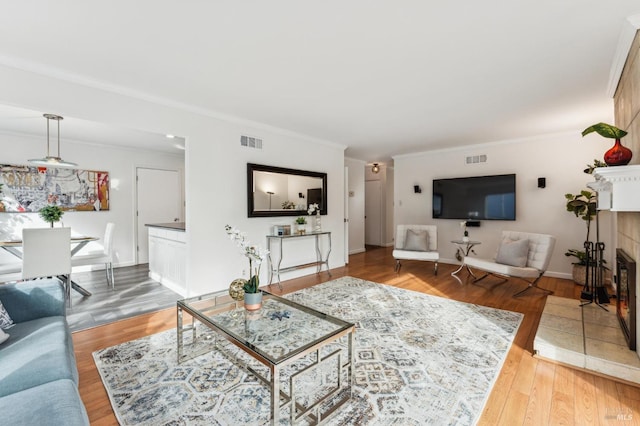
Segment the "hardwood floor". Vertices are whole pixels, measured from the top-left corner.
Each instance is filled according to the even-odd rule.
[[[512,281],[498,285],[490,277],[476,285],[469,282],[461,284],[449,275],[455,265],[440,264],[438,276],[434,276],[431,263],[404,261],[400,274],[396,274],[390,248],[379,248],[351,256],[349,266],[333,269],[331,279],[326,272],[283,282],[283,293],[287,293],[346,275],[465,302],[524,313],[524,318],[507,358],[479,421],[480,425],[541,425],[552,424],[579,425],[640,424],[640,388],[589,373],[550,363],[532,356],[533,342],[546,297],[535,289],[518,298],[511,295],[524,288],[522,282]],[[117,423],[92,358],[93,351],[175,327],[175,309],[173,308],[74,333],[73,337],[80,376],[80,393],[87,409],[92,425],[112,425]],[[540,282],[541,286],[553,290],[556,296],[578,299],[581,289],[570,281],[545,277]],[[269,290],[278,293],[276,285]]]

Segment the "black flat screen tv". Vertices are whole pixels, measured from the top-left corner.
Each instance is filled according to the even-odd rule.
[[[508,220],[512,221],[516,219],[516,174],[511,174],[500,175],[441,179],[433,179],[433,218],[448,219],[489,220]]]

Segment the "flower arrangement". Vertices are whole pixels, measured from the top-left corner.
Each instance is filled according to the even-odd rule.
[[[320,211],[319,206],[317,203],[313,203],[308,206],[308,210],[307,211],[309,215],[311,215],[315,212],[316,214],[320,214]]]
[[[282,209],[295,209],[295,207],[296,207],[294,202],[287,200],[282,203]]]
[[[225,225],[225,230],[230,239],[235,242],[242,252],[249,260],[249,272],[250,278],[244,286],[245,293],[259,293],[259,277],[261,264],[269,253],[269,251],[265,250],[258,246],[251,245],[245,234],[234,228],[229,225]]]

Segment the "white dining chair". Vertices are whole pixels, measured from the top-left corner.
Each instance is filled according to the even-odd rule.
[[[86,254],[73,256],[71,259],[71,263],[73,267],[78,266],[84,266],[100,264],[104,264],[107,280],[107,284],[111,286],[112,289],[115,289],[115,282],[113,270],[113,236],[115,224],[110,222],[106,226],[104,238],[103,250],[94,252],[90,252]]]
[[[23,246],[22,269],[22,279],[30,279],[46,277],[64,277],[67,302],[71,307],[71,275],[70,228],[25,228],[22,232]]]

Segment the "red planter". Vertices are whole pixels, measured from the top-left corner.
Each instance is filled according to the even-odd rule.
[[[614,146],[610,149],[604,154],[604,159],[605,163],[609,166],[616,166],[625,165],[629,163],[632,157],[632,151],[621,144],[619,139],[616,139]]]

